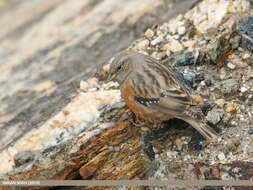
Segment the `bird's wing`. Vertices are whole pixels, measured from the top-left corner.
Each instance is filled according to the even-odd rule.
[[[189,93],[184,86],[175,76],[171,71],[151,58],[147,57],[145,61],[146,61],[148,65],[143,71],[144,72],[139,74],[144,75],[150,75],[154,76],[152,81],[143,81],[140,83],[134,82],[136,87],[135,94],[135,101],[147,107],[163,112],[177,115],[182,113],[186,108],[192,106],[190,105],[195,105],[194,101],[191,97]],[[151,78],[147,76],[146,78]],[[142,87],[145,86],[145,88]]]

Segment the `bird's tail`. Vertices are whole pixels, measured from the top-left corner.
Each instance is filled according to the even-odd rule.
[[[213,140],[217,138],[218,136],[218,134],[207,124],[202,121],[197,121],[193,119],[186,119],[188,120],[184,120],[188,123],[198,131],[203,136],[208,140]]]

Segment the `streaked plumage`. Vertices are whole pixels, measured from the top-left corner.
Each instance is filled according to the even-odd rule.
[[[119,83],[123,99],[125,100],[127,106],[134,112],[137,117],[150,123],[157,123],[174,118],[178,118],[187,122],[202,134],[206,138],[210,140],[217,137],[217,133],[210,127],[206,124],[206,120],[198,105],[194,101],[185,87],[177,78],[174,73],[151,57],[132,51],[125,51],[116,55],[110,66],[110,76]]]

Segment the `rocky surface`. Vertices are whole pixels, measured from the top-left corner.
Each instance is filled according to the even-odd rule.
[[[9,26],[1,32],[4,47],[0,53],[10,58],[8,65],[1,62],[1,69],[5,69],[5,75],[1,76],[3,81],[9,79],[11,83],[1,85],[6,93],[0,96],[2,109],[1,118],[2,123],[1,128],[0,178],[5,179],[158,179],[252,179],[253,143],[252,131],[253,97],[253,68],[252,52],[247,43],[248,35],[252,37],[245,22],[250,22],[253,9],[249,1],[243,0],[204,0],[189,11],[161,24],[152,23],[153,25],[141,32],[143,36],[131,43],[128,48],[150,55],[172,69],[180,71],[184,77],[183,81],[197,102],[201,104],[209,122],[219,131],[220,137],[214,142],[206,142],[190,127],[185,123],[176,119],[166,122],[160,129],[151,132],[148,140],[152,141],[154,161],[150,161],[147,155],[143,153],[143,134],[147,133],[145,126],[136,126],[133,114],[125,107],[116,83],[104,83],[108,69],[108,64],[93,77],[89,78],[90,74],[116,52],[125,47],[127,43],[133,41],[136,36],[129,34],[130,28],[121,29],[128,24],[137,27],[149,12],[156,11],[156,4],[150,0],[140,6],[139,11],[129,11],[139,1],[130,1],[126,4],[128,8],[114,12],[102,9],[104,5],[115,7],[116,1],[106,1],[93,5],[88,3],[81,6],[84,1],[71,5],[74,13],[61,18],[63,23],[52,16],[69,5],[67,1],[53,8],[51,15],[48,7],[53,7],[52,1],[44,1],[48,11],[40,21],[36,20],[30,24],[40,22],[39,26],[20,34],[10,27],[17,28],[18,23]],[[98,19],[96,24],[89,19],[88,6],[93,6],[92,15]],[[49,18],[54,30],[46,28],[48,21],[44,17]],[[168,189],[166,188],[151,187],[147,189]],[[81,16],[76,14],[77,10],[82,10]],[[27,46],[23,48],[23,42],[29,42]],[[161,10],[161,4],[157,4],[157,9]],[[111,43],[117,47],[108,48]],[[9,77],[14,70],[17,74]],[[16,84],[12,89],[8,84]],[[83,189],[96,189],[95,186]],[[23,4],[29,8],[33,5]],[[6,34],[10,29],[14,32]],[[17,45],[13,46],[14,41]]]

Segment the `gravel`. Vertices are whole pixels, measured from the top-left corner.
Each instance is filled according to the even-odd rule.
[[[253,16],[248,16],[248,17],[241,19],[237,26],[237,30],[242,39],[242,46],[251,51],[253,51]]]

